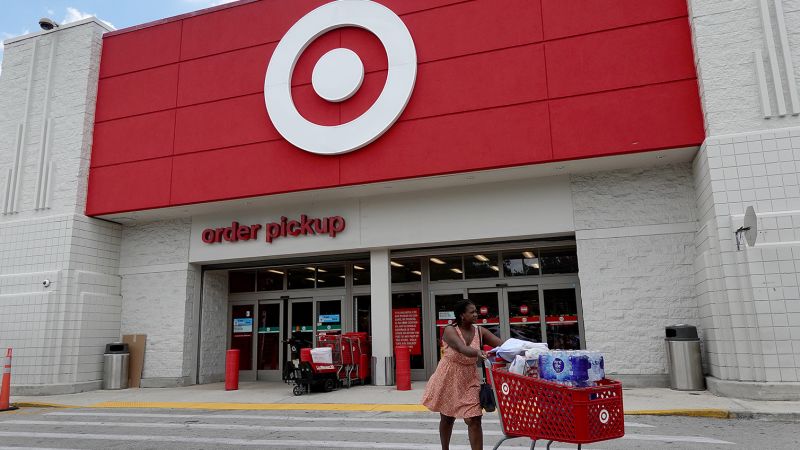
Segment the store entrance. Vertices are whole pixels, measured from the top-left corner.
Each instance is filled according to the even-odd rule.
[[[309,347],[315,347],[321,334],[340,334],[342,329],[342,295],[271,299],[237,303],[230,306],[230,348],[240,350],[240,379],[244,381],[280,381],[286,359],[299,359],[299,345],[294,354],[285,341],[291,338],[301,342],[305,341]]]
[[[581,328],[579,291],[574,283],[554,284],[544,284],[523,286],[481,287],[436,291],[430,293],[433,303],[432,308],[436,315],[436,361],[441,358],[441,337],[444,328],[455,320],[454,307],[460,299],[467,298],[475,304],[478,311],[478,325],[485,327],[502,339],[515,338],[536,342],[547,342],[550,348],[569,349],[583,349],[583,334]]]

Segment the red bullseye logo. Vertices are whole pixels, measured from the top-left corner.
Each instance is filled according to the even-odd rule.
[[[520,308],[520,313],[524,315],[527,315],[529,311],[529,309],[527,305],[521,305]]]
[[[480,309],[480,314],[483,315],[487,315],[489,310],[488,311],[488,307],[484,306],[481,306]]]
[[[264,87],[265,104],[270,118],[277,131],[290,143],[308,152],[324,155],[334,155],[350,152],[369,144],[386,132],[397,120],[409,101],[416,80],[417,62],[416,50],[410,34],[402,20],[390,9],[373,1],[357,0],[338,0],[314,9],[292,26],[276,47],[267,69]],[[330,126],[315,124],[301,115],[292,99],[291,80],[296,64],[305,50],[314,40],[330,31],[345,27],[357,27],[369,31],[379,39],[386,51],[388,64],[387,78],[383,89],[374,104],[360,116],[345,124]],[[347,100],[358,91],[364,80],[364,66],[359,56],[350,49],[338,48],[328,52],[319,59],[312,71],[312,88],[323,100],[334,103]]]

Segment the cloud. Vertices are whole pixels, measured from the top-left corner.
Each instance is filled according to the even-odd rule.
[[[183,0],[185,3],[196,4],[201,7],[205,8],[206,7],[211,7],[229,3],[236,1],[237,0]]]
[[[64,18],[61,22],[61,24],[65,24],[85,19],[92,17],[96,17],[96,14],[83,12],[73,7],[67,7],[66,10],[67,12]],[[115,30],[116,28],[114,25],[107,21],[97,18],[102,22]]]

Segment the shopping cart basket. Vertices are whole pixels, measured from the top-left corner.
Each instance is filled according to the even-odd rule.
[[[494,391],[504,437],[495,445],[494,450],[498,449],[503,442],[509,439],[527,437],[533,441],[530,448],[534,449],[537,440],[548,440],[547,449],[554,442],[560,442],[578,444],[578,449],[583,444],[624,437],[624,416],[621,384],[617,381],[607,379],[599,381],[596,387],[577,388],[535,378],[510,373],[502,366],[485,361]]]

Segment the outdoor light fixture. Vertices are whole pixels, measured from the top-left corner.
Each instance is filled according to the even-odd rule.
[[[269,269],[266,271],[276,274],[282,275],[285,274],[281,271],[273,269]]]
[[[491,268],[491,269],[497,272],[499,272],[499,267],[495,265],[493,265],[489,267]]]
[[[404,265],[396,262],[395,261],[391,261],[390,264],[395,267],[404,267]]]
[[[525,258],[534,258],[534,256],[533,252],[529,251],[528,251],[521,252]]]
[[[53,30],[55,28],[59,27],[58,23],[57,23],[51,19],[45,17],[40,19],[39,20],[39,25],[42,30],[47,31]]]
[[[412,271],[413,274],[420,276],[422,275],[422,272],[417,270]]]
[[[435,258],[430,258],[430,261],[436,264],[443,265],[446,263],[440,259],[433,257]]]
[[[489,258],[481,254],[477,254],[479,255],[475,255],[475,258],[479,261],[484,262],[489,261]]]
[[[460,274],[464,273],[461,271],[463,270],[461,270],[457,268],[451,268],[450,270],[455,273]]]
[[[354,265],[353,268],[357,270],[364,270],[366,269],[362,267],[357,265]]]

